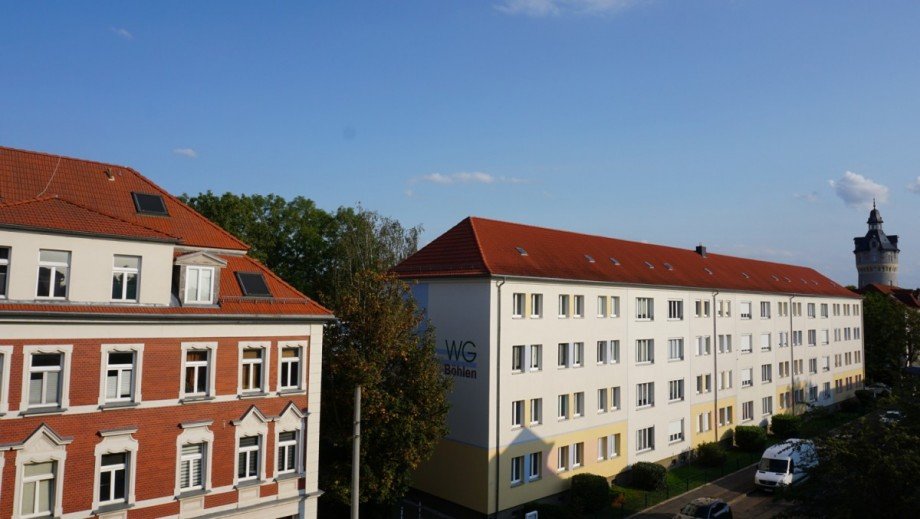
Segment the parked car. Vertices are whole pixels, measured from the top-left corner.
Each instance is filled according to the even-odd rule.
[[[765,450],[754,478],[755,485],[766,490],[793,485],[801,482],[808,478],[807,469],[818,464],[817,453],[813,442],[799,439],[789,439],[784,442],[769,447]]]
[[[903,419],[903,415],[900,411],[894,410],[888,410],[881,416],[880,421],[887,424],[895,424],[899,422]]]
[[[733,517],[730,506],[725,501],[715,498],[697,498],[692,501],[683,507],[680,512],[673,517],[676,519],[693,519],[697,518],[708,519],[732,519]]]
[[[873,394],[874,397],[877,398],[887,397],[891,396],[891,390],[890,386],[880,382],[869,385],[864,388]]]

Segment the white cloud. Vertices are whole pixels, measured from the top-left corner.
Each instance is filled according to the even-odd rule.
[[[920,194],[920,176],[918,176],[915,180],[908,184],[906,187],[909,191],[916,194]]]
[[[414,184],[420,182],[426,182],[443,185],[464,184],[523,184],[528,182],[526,180],[514,177],[496,176],[483,172],[460,172],[449,174],[438,173],[436,172],[411,179],[409,184]]]
[[[794,193],[794,198],[808,202],[813,203],[817,202],[819,197],[817,191],[811,191],[813,192],[803,194],[799,193]]]
[[[502,0],[494,5],[495,9],[508,15],[521,15],[535,17],[555,16],[568,13],[581,14],[607,14],[617,12],[632,6],[642,0]]]
[[[888,201],[889,188],[859,174],[848,171],[838,180],[830,180],[829,184],[834,189],[837,196],[843,200],[845,204],[851,207],[867,209],[871,208],[873,201],[884,202]]]
[[[124,39],[129,40],[133,40],[133,34],[126,29],[122,28],[111,27],[110,30],[116,35]]]
[[[172,150],[174,154],[182,156],[193,159],[198,157],[197,151],[191,148],[177,148]]]

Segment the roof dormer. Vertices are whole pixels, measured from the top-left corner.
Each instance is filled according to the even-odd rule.
[[[219,297],[220,277],[221,269],[226,268],[227,262],[221,258],[208,252],[200,251],[176,257],[173,281],[175,294],[182,305],[212,305],[217,303]]]

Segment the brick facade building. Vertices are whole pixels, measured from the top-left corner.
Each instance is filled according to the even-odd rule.
[[[331,317],[330,312],[291,287],[245,253],[248,247],[130,168],[0,147],[0,517],[259,517],[316,516],[321,351],[323,323]]]

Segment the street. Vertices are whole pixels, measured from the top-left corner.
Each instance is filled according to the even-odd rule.
[[[753,482],[756,464],[708,484],[699,487],[683,495],[649,509],[631,517],[639,519],[655,519],[671,518],[687,503],[698,497],[712,497],[722,499],[729,503],[735,518],[744,519],[750,518],[759,519],[769,519],[789,508],[789,504],[784,501],[774,499],[774,495],[761,490],[755,490]]]

